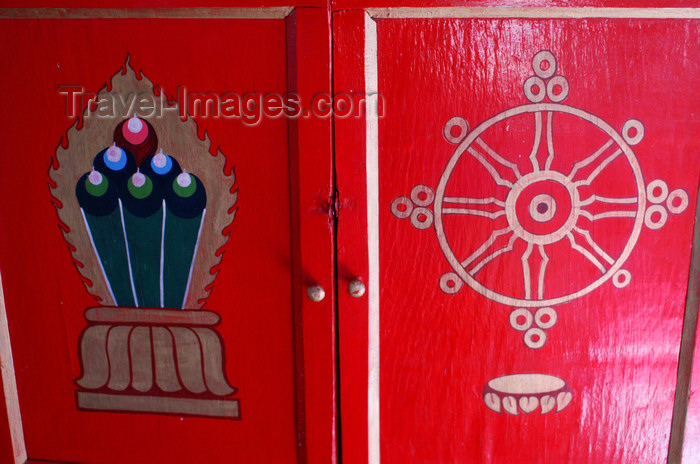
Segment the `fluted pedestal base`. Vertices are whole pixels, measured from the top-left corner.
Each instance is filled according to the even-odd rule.
[[[151,413],[177,415],[187,415],[217,417],[240,419],[239,399],[209,399],[166,397],[139,395],[96,393],[83,391],[76,391],[76,399],[78,409],[85,410],[98,410],[114,412],[145,413]]]
[[[176,310],[153,308],[94,307],[87,310],[85,316],[88,323],[80,338],[80,359],[83,375],[75,382],[80,388],[75,395],[78,409],[121,412],[183,415],[240,419],[239,399],[230,398],[237,390],[229,384],[225,374],[223,340],[214,327],[221,321],[217,313],[209,311]]]

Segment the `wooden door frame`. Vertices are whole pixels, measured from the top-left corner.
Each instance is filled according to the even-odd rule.
[[[298,420],[298,435],[303,442],[315,444],[300,447],[300,457],[310,462],[329,453],[334,463],[337,442],[335,405],[332,414],[327,414],[328,404],[336,404],[336,379],[333,374],[335,337],[333,318],[336,297],[332,275],[334,264],[313,259],[324,250],[334,250],[333,235],[328,236],[329,217],[319,213],[318,181],[330,208],[333,201],[333,184],[322,180],[333,173],[331,158],[323,153],[333,142],[332,124],[312,118],[290,121],[290,134],[296,133],[292,170],[292,198],[299,198],[299,209],[293,211],[293,242],[301,249],[294,261],[294,298],[297,366],[303,360],[303,376],[297,376],[297,402],[305,412]],[[367,236],[377,237],[370,233],[366,203],[368,188],[377,179],[366,174],[367,158],[376,156],[377,133],[366,129],[373,121],[336,118],[336,171],[341,192],[339,215],[338,288],[342,287],[355,277],[362,277],[370,287],[367,298],[350,298],[344,291],[338,293],[339,327],[356,326],[358,330],[340,334],[340,367],[344,380],[340,386],[344,457],[360,456],[363,460],[347,462],[379,462],[378,343],[378,318],[376,240],[370,245]],[[373,51],[376,79],[376,37],[371,31],[376,18],[487,18],[510,17],[535,18],[655,18],[700,19],[700,9],[689,8],[538,8],[437,7],[433,8],[369,8],[333,12],[333,36],[339,38],[337,45],[349,46],[334,56],[334,90],[348,89],[354,85],[372,93],[371,66],[366,70]],[[312,57],[330,56],[330,42],[326,34],[300,34],[300,30],[329,23],[325,8],[272,7],[268,8],[250,8],[86,9],[78,8],[0,9],[1,18],[59,17],[64,18],[95,17],[249,18],[282,14],[288,26],[288,52],[296,54],[296,65],[288,62],[290,91],[296,83],[298,92],[317,92],[330,87],[330,71],[324,72]],[[22,463],[26,460],[4,302],[0,297],[0,355],[5,406],[11,433],[0,433],[0,449],[13,449],[15,462]],[[689,292],[684,324],[670,455],[682,442],[682,416],[687,405],[687,387],[689,380],[697,318],[697,300]],[[314,304],[304,297],[305,287],[315,283],[323,284],[328,296],[323,302]],[[366,362],[357,362],[357,349],[367,352]],[[694,258],[690,276],[698,275],[698,262]],[[699,247],[696,230],[693,247],[695,256]],[[316,375],[323,379],[317,384],[310,381]],[[317,53],[308,53],[311,46]]]

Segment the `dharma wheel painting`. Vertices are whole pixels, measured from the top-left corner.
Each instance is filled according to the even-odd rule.
[[[547,331],[556,325],[561,307],[608,284],[623,292],[634,276],[624,267],[645,227],[656,232],[675,216],[684,212],[690,203],[687,190],[668,185],[662,178],[646,182],[643,163],[632,148],[644,142],[645,128],[642,121],[630,117],[618,130],[593,113],[563,103],[573,90],[565,76],[557,74],[557,58],[548,50],[536,53],[532,61],[533,75],[524,80],[523,89],[527,103],[507,109],[470,129],[468,122],[457,115],[446,122],[443,137],[456,148],[435,188],[420,183],[408,195],[395,198],[389,207],[396,218],[407,219],[418,230],[433,228],[448,267],[437,283],[444,294],[457,295],[466,286],[486,298],[510,308],[509,325],[523,334],[524,345],[534,353],[547,343]],[[551,373],[514,373],[489,380],[481,394],[488,409],[512,414],[560,412],[572,401],[572,390],[566,381],[552,374]]]
[[[139,115],[134,109],[114,107],[109,118],[86,109],[81,123],[68,130],[68,148],[59,146],[50,174],[52,192],[65,239],[88,290],[101,303],[84,311],[87,324],[77,342],[82,372],[76,381],[76,406],[82,410],[96,410],[239,418],[239,400],[232,397],[236,392],[226,375],[223,339],[216,329],[221,319],[216,312],[202,309],[217,274],[211,271],[221,261],[221,250],[228,238],[223,230],[233,222],[237,195],[234,190],[235,176],[224,171],[225,159],[221,152],[211,153],[209,138],[199,139],[194,120],[181,120],[176,104],[168,101],[164,92],[154,93],[152,82],[134,72],[128,62],[97,95],[98,101],[148,94],[167,111],[153,117]]]

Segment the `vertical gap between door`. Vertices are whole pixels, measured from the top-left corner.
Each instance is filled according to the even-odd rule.
[[[334,255],[333,259],[334,267],[333,292],[336,297],[334,303],[335,345],[335,373],[336,379],[335,392],[336,426],[337,462],[342,464],[342,435],[341,402],[340,394],[341,390],[341,373],[340,346],[339,291],[338,236],[338,222],[340,199],[340,193],[338,189],[336,161],[335,114],[331,119],[331,131],[332,171],[333,175],[332,184],[332,200],[333,222],[333,249]],[[330,44],[330,75],[331,95],[335,95],[335,68],[334,64],[335,56],[332,2],[329,1],[328,5]]]

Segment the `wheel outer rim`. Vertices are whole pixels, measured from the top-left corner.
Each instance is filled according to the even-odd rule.
[[[554,103],[537,103],[517,106],[496,115],[484,121],[472,130],[456,149],[441,176],[436,192],[434,207],[434,223],[437,237],[442,251],[452,268],[463,281],[478,293],[489,299],[508,306],[533,307],[554,306],[574,300],[591,292],[611,278],[623,265],[630,255],[639,237],[643,226],[646,203],[646,187],[641,169],[634,153],[619,133],[603,120],[576,107]],[[540,112],[544,111],[559,112],[576,116],[592,124],[607,134],[622,150],[632,168],[637,186],[637,210],[632,232],[620,256],[604,274],[585,287],[573,293],[554,298],[539,300],[526,300],[503,295],[488,288],[468,274],[452,251],[444,231],[442,220],[442,205],[447,183],[457,163],[475,139],[493,125],[505,119],[522,114]]]

